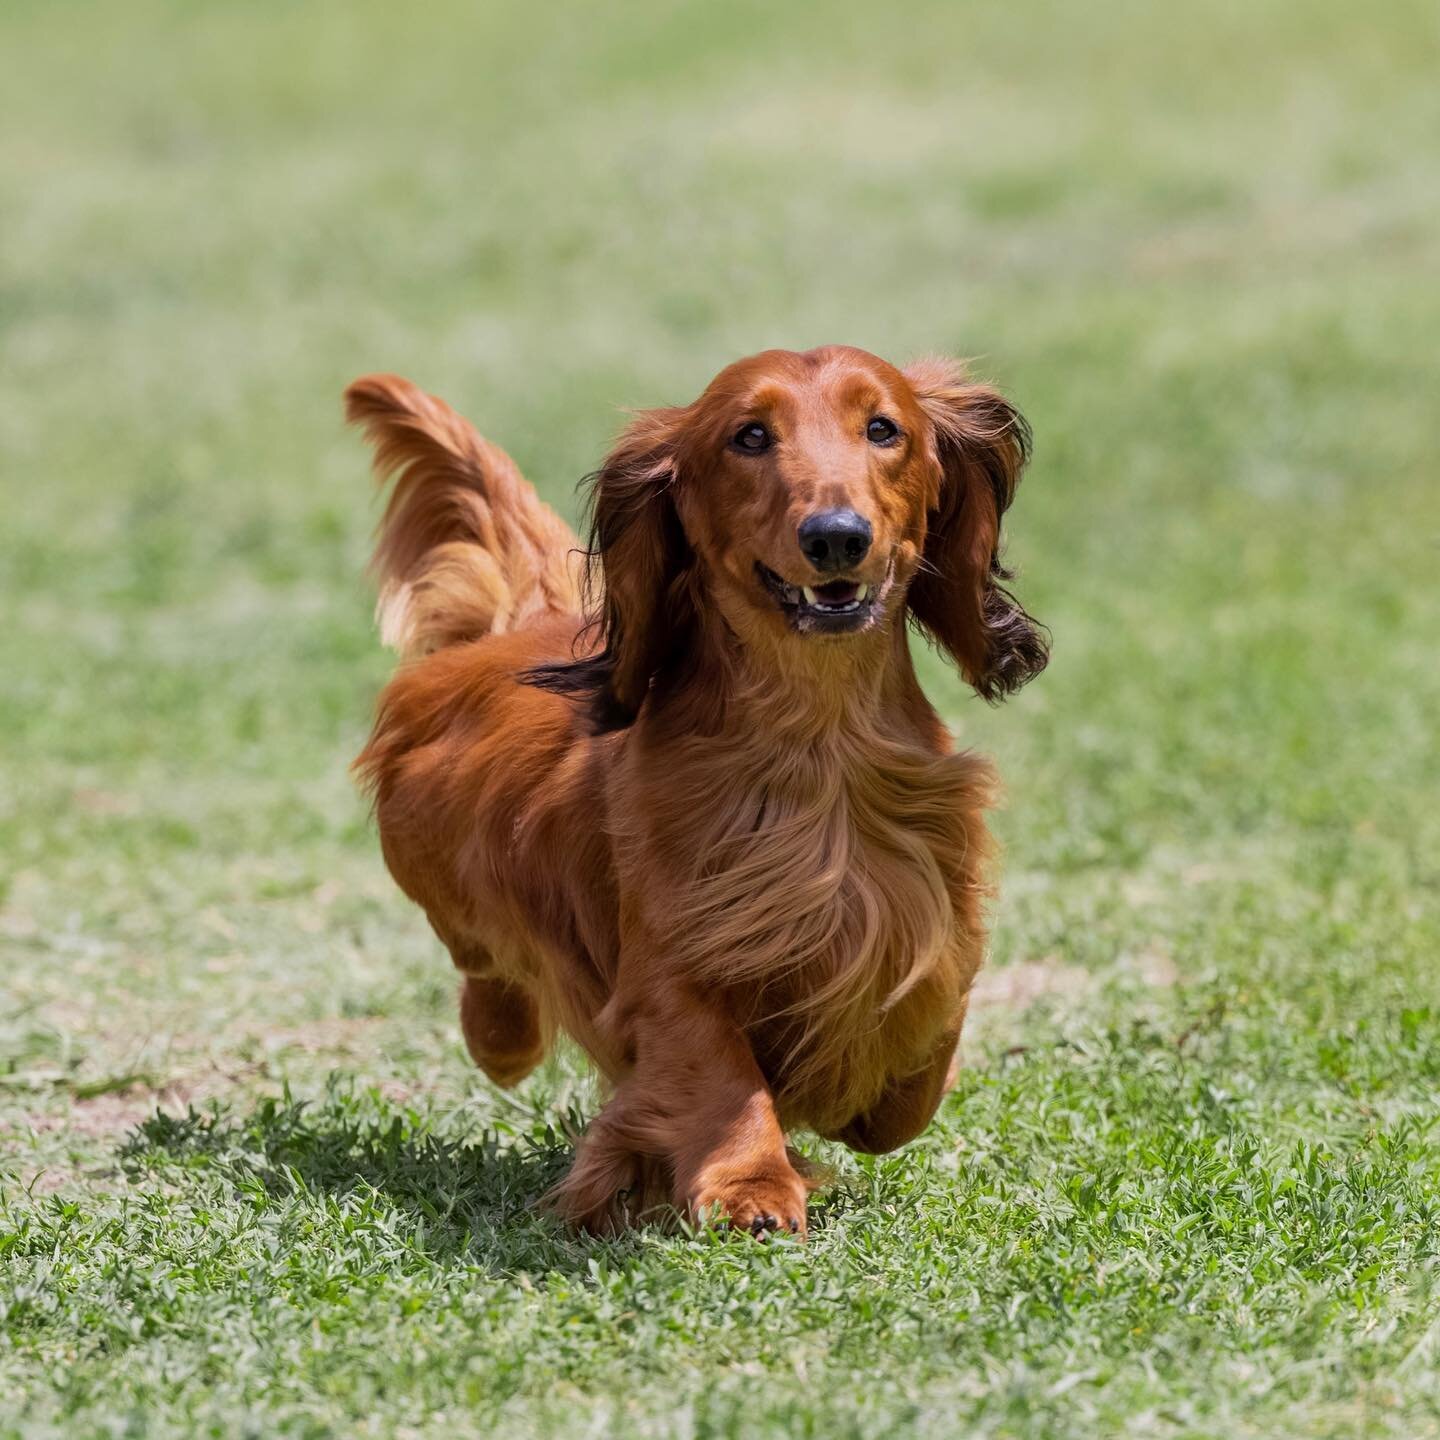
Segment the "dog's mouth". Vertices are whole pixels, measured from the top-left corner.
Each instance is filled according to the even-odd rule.
[[[797,631],[830,634],[852,633],[867,628],[874,616],[878,603],[889,584],[889,576],[879,585],[849,580],[835,580],[816,586],[794,585],[757,561],[756,572],[761,583]]]

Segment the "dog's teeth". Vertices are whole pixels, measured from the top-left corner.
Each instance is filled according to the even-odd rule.
[[[869,594],[870,588],[868,584],[860,584],[855,598],[857,602],[864,602],[867,598]]]
[[[802,587],[805,600],[807,603],[813,605],[817,603],[817,596],[815,590],[810,587],[806,586]]]

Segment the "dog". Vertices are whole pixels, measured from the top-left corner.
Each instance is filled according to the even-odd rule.
[[[799,1128],[873,1154],[903,1146],[927,1126],[950,1082],[969,990],[985,953],[992,847],[984,818],[997,793],[990,762],[956,748],[918,683],[906,636],[912,626],[950,657],[970,686],[991,702],[1017,689],[1046,665],[1049,638],[1006,588],[1000,528],[1029,454],[1028,426],[1001,394],[943,358],[899,369],[861,350],[836,345],[800,353],[770,350],[726,367],[692,404],[637,413],[591,481],[588,548],[537,496],[510,458],[442,403],[394,375],[360,378],[346,391],[347,413],[373,443],[379,480],[393,480],[374,558],[382,636],[402,654],[355,769],[372,795],[385,861],[402,890],[423,909],[461,974],[460,1020],[469,1055],[496,1085],[512,1086],[532,1071],[562,1029],[591,1056],[609,1091],[549,1203],[576,1227],[608,1234],[669,1208],[753,1233],[805,1232],[813,1172],[786,1141]]]

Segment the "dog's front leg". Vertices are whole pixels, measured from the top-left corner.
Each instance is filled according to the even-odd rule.
[[[775,1230],[805,1234],[807,1185],[790,1161],[772,1096],[742,1030],[715,1009],[687,1005],[679,1014],[660,1015],[641,1028],[641,1055],[658,1120],[668,1133],[675,1178],[675,1202],[694,1218],[727,1219],[734,1226],[758,1235]]]
[[[721,1219],[759,1236],[777,1230],[805,1234],[807,1186],[789,1159],[773,1099],[743,1032],[715,999],[682,992],[648,997],[628,1016],[635,1064],[583,1138],[573,1171],[555,1192],[556,1207],[587,1228],[613,1229],[623,1209],[633,1218],[636,1209],[622,1192],[640,1184],[648,1191],[649,1168],[658,1157],[673,1178],[671,1199],[691,1219]]]

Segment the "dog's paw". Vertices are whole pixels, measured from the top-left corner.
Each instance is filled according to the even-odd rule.
[[[689,1213],[696,1221],[722,1224],[764,1240],[773,1232],[788,1233],[804,1238],[807,1227],[807,1187],[799,1175],[791,1171],[741,1177],[703,1176],[688,1203]]]

